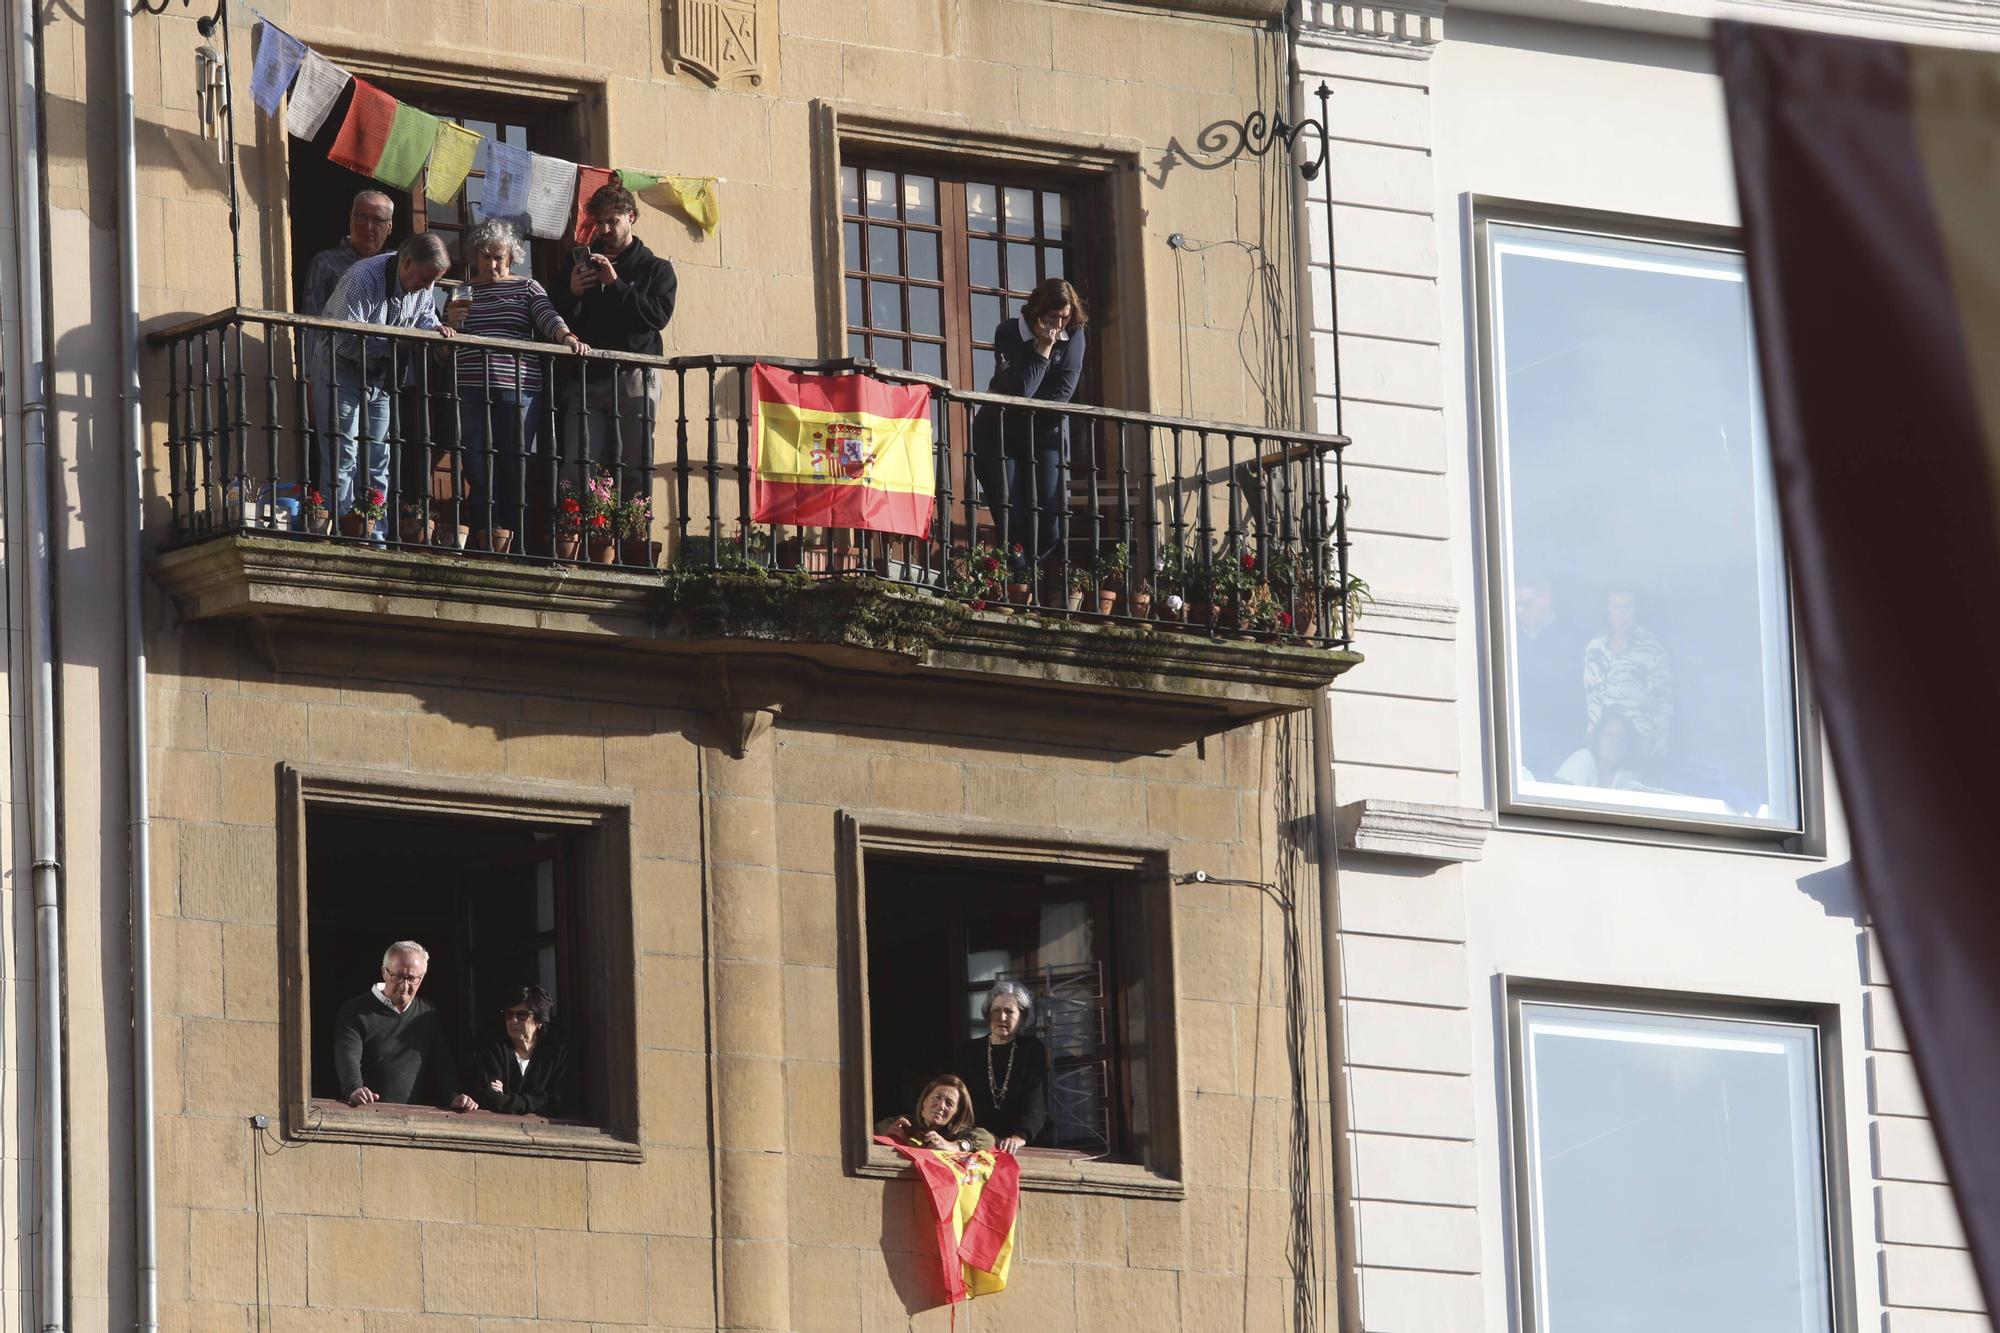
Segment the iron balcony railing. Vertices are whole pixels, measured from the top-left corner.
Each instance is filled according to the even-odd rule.
[[[173,545],[244,531],[530,562],[594,562],[624,569],[884,578],[1003,611],[1017,606],[1135,625],[1348,647],[1354,606],[1366,589],[1349,573],[1341,438],[979,393],[868,362],[708,355],[665,358],[601,352],[580,356],[545,343],[391,330],[268,311],[235,309],[153,333],[163,388]],[[761,524],[751,519],[752,411],[749,367],[758,364],[931,387],[936,503],[929,536]],[[361,429],[353,497],[334,484],[346,410],[377,412],[382,442],[372,481]],[[384,513],[378,522],[358,511],[376,499]],[[1063,460],[1037,474],[1041,456]]]

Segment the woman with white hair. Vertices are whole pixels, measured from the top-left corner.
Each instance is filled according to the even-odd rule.
[[[545,375],[542,356],[479,348],[454,349],[454,378],[459,400],[459,437],[470,494],[474,548],[506,550],[506,540],[494,541],[488,531],[511,534],[521,526],[525,456],[536,452]],[[512,275],[512,266],[525,261],[526,251],[518,231],[506,221],[488,218],[471,227],[463,240],[463,257],[470,279],[446,306],[445,319],[454,328],[475,336],[559,342],[578,355],[590,350],[569,328],[538,281]]]
[[[1012,1153],[1037,1139],[1048,1119],[1047,1089],[1048,1055],[1044,1043],[1024,1030],[1033,1012],[1033,997],[1026,987],[1012,981],[998,981],[990,989],[983,1003],[988,1032],[961,1045],[955,1070],[970,1090],[975,1123],[992,1132],[1000,1150]]]

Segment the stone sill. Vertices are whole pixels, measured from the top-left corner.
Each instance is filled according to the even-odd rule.
[[[1017,1155],[1021,1166],[1020,1186],[1023,1191],[1145,1199],[1184,1200],[1185,1186],[1140,1164],[1099,1160],[1061,1151],[1027,1148]],[[853,1168],[855,1176],[878,1179],[916,1179],[915,1169],[892,1148],[870,1142],[865,1159]]]
[[[295,1140],[490,1152],[515,1155],[573,1159],[642,1162],[644,1153],[639,1143],[619,1138],[600,1128],[578,1122],[552,1120],[539,1116],[516,1116],[484,1111],[455,1112],[424,1106],[380,1104],[354,1108],[334,1099],[316,1098],[309,1101],[288,1135]]]
[[[801,576],[679,575],[370,548],[363,545],[239,532],[164,552],[155,559],[154,574],[187,620],[239,619],[413,628],[565,642],[571,646],[682,655],[755,653],[803,658],[825,667],[1155,701],[1193,715],[1199,732],[1309,707],[1315,694],[1361,660],[1359,654],[1298,645],[1222,640],[1182,631],[972,609],[917,589],[869,578],[811,581]]]

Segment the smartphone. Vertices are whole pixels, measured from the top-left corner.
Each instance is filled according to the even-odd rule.
[[[574,247],[570,253],[570,261],[573,267],[580,267],[590,265],[592,252],[588,246],[580,245]]]

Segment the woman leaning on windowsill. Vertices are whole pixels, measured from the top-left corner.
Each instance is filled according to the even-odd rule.
[[[561,1029],[553,1023],[553,1000],[539,984],[509,989],[501,1016],[503,1031],[478,1051],[467,1092],[482,1109],[505,1114],[538,1115],[551,1118],[574,1117],[581,1112],[578,1064]]]
[[[992,1131],[1000,1150],[1012,1153],[1034,1142],[1044,1129],[1048,1117],[1047,1094],[1048,1054],[1044,1043],[1024,1030],[1033,1009],[1032,997],[1025,987],[1012,981],[1000,981],[990,989],[984,1005],[989,1034],[962,1043],[954,1070],[970,1089],[975,1122]]]

